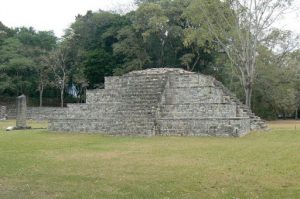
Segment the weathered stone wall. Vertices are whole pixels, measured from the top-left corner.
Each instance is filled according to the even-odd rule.
[[[169,104],[163,105],[161,106],[159,111],[160,115],[160,117],[173,119],[190,118],[195,118],[193,119],[200,118],[229,118],[236,117],[236,105],[234,104],[208,103],[198,103],[196,104],[192,103],[189,103],[185,104]]]
[[[190,74],[179,74],[181,75],[175,74],[171,74],[169,75],[169,79],[170,87],[179,88],[190,88],[194,87],[198,88],[205,87],[214,87],[213,80],[211,77],[199,74],[195,74],[194,73]]]
[[[164,96],[166,101],[171,104],[175,104],[194,103],[223,103],[223,95],[222,90],[211,87],[199,87],[185,88],[183,87],[177,88],[172,87],[167,89]],[[188,88],[188,93],[187,91]]]
[[[120,77],[105,77],[105,89],[87,91],[87,97],[86,104],[79,104],[68,105],[68,108],[62,113],[53,116],[49,121],[49,129],[53,131],[96,132],[103,132],[116,135],[159,135],[228,136],[240,136],[249,132],[251,127],[251,120],[249,114],[242,105],[225,90],[214,78],[177,69],[152,69],[143,71],[135,71]]]
[[[57,131],[71,131],[108,132],[111,134],[155,135],[155,117],[157,104],[159,103],[165,80],[166,77],[158,75],[142,76],[135,76],[127,75],[120,77],[110,77],[106,78],[105,90],[89,91],[87,93],[87,103],[80,105],[68,105],[68,110],[63,114],[57,116],[49,121],[49,129]]]
[[[245,134],[249,132],[250,126],[250,122],[249,118],[185,118],[177,119],[163,118],[158,120],[160,125],[158,135],[176,135],[199,136],[240,136]]]
[[[178,75],[170,75],[163,94],[158,113],[158,120],[159,132],[156,134],[165,135],[172,135],[215,136],[239,136],[249,132],[250,126],[250,121],[248,115],[243,115],[243,117],[238,116],[238,108],[236,103],[229,100],[228,96],[224,94],[223,89],[215,86],[213,78],[198,74]]]
[[[63,112],[68,109],[67,108],[53,107],[27,107],[26,113],[27,117],[27,119],[44,120],[46,120],[54,114],[56,115],[60,115],[59,113]],[[13,106],[7,108],[7,115],[8,119],[16,119],[16,108]]]

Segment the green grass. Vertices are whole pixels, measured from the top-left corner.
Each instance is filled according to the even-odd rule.
[[[34,129],[23,131],[6,132],[2,129],[15,123],[13,121],[0,121],[0,198],[100,198],[188,198],[300,198],[300,123],[290,122],[271,122],[272,131],[260,133],[253,133],[241,138],[195,137],[113,137],[96,134],[60,133],[50,133],[43,129]],[[32,127],[44,127],[46,123],[29,122]]]

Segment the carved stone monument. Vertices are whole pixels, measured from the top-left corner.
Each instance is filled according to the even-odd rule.
[[[115,135],[176,135],[199,136],[241,136],[246,134],[253,130],[258,130],[266,128],[266,124],[259,117],[255,116],[247,106],[243,104],[227,89],[219,82],[212,77],[173,68],[157,68],[138,71],[134,71],[122,76],[105,77],[105,89],[87,91],[87,95],[86,104],[69,104],[63,113],[57,114],[53,114],[49,121],[49,130],[54,131],[89,132],[102,132]]]
[[[16,128],[14,129],[24,129],[31,128],[26,125],[26,110],[27,112],[26,96],[24,95],[20,95],[22,96],[17,97],[17,101],[16,112],[17,112],[16,119]]]
[[[7,110],[6,106],[0,106],[0,120],[6,120],[7,118]]]

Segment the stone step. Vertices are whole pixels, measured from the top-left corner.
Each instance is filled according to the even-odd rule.
[[[122,84],[122,86],[127,87],[145,87],[143,88],[150,87],[157,87],[162,85],[164,83],[162,82],[128,82],[130,83],[126,83]]]
[[[120,96],[120,99],[124,100],[129,99],[137,100],[144,99],[148,99],[146,100],[151,99],[156,99],[160,98],[160,95],[155,94],[141,95],[133,95],[127,94],[129,95]]]
[[[115,127],[119,126],[123,127],[127,127],[144,126],[146,127],[154,124],[154,120],[148,119],[148,120],[144,118],[143,119],[137,118],[128,118],[126,119],[125,117],[121,118],[93,118],[86,120],[82,119],[81,117],[79,118],[62,117],[60,118],[50,118],[50,120],[51,122],[60,123],[60,121],[65,121],[61,123],[69,124],[67,123],[72,123],[75,125],[85,125],[85,127],[87,123],[93,123],[104,126]],[[91,122],[92,119],[95,122]]]
[[[244,104],[230,91],[225,87],[224,86],[221,82],[215,80],[214,82],[215,86],[223,90],[223,93],[228,96],[229,96],[230,100],[236,103],[238,109],[242,109],[244,114],[248,115],[250,118],[251,129],[260,129],[264,128],[265,125],[266,127],[266,123],[259,117],[254,114],[249,107]]]
[[[68,117],[66,118],[75,119],[90,118],[98,118],[102,120],[107,120],[122,121],[120,120],[129,121],[154,121],[155,114],[154,113],[148,114],[150,113],[139,114],[141,113],[135,114],[136,113],[121,114],[117,115],[116,113],[112,114],[108,114],[102,113],[104,114],[96,114],[98,115],[92,114],[91,115],[85,114],[81,114],[83,115],[78,114],[74,114],[67,116]],[[58,116],[54,118],[65,118],[66,116]]]
[[[157,104],[159,100],[158,98],[145,99],[129,98],[123,98],[125,99],[120,98],[120,99],[117,100],[119,101],[111,101],[112,104],[113,103],[117,103],[125,105],[125,106],[129,104],[130,105],[137,105],[135,106],[142,105],[150,105],[152,106],[153,104]],[[98,102],[90,103],[93,104],[103,104],[103,102],[104,101],[100,101]],[[110,102],[109,100],[105,101],[104,102],[106,104]]]

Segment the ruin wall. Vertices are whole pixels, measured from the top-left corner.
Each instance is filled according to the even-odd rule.
[[[54,107],[27,107],[26,113],[27,115],[26,119],[43,120],[47,120],[53,115],[59,115],[59,113],[63,112],[68,108]],[[16,119],[16,108],[15,106],[11,106],[7,108],[7,118],[10,119]]]

